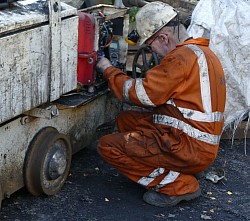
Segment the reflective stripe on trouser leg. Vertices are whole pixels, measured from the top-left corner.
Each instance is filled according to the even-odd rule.
[[[123,138],[130,133],[118,134],[111,134],[104,136],[99,140],[98,147],[98,151],[105,161],[111,164],[118,169],[122,173],[134,182],[138,182],[142,177],[148,177],[150,173],[152,177],[157,174],[160,174],[154,180],[150,182],[147,188],[152,188],[157,186],[168,175],[170,171],[166,169],[159,169],[155,171],[155,169],[148,160],[146,156],[140,155],[140,157],[130,154],[138,154],[137,150],[141,145],[143,140],[140,140],[137,147],[134,138],[132,143],[129,142],[131,146],[128,150],[128,140]],[[164,186],[156,190],[168,195],[180,195],[197,191],[199,185],[195,177],[188,175],[180,174],[175,180],[175,181]],[[135,149],[136,153],[130,152]],[[146,151],[142,154],[150,153]],[[144,141],[149,143],[150,141]],[[152,165],[154,162],[152,160]],[[151,173],[154,171],[156,173]]]
[[[199,189],[199,184],[197,180],[193,175],[189,175],[180,173],[178,177],[176,178],[174,182],[168,184],[156,190],[159,192],[172,196],[182,195],[195,192]]]
[[[164,173],[165,169],[163,168],[156,168],[150,175],[146,177],[142,177],[142,178],[138,180],[138,183],[146,187],[151,183],[160,175]],[[167,174],[161,181],[157,186],[157,188],[160,188],[170,183],[174,182],[179,175],[179,173],[178,172],[170,171]]]
[[[138,183],[148,188],[168,195],[172,195],[173,196],[186,194],[196,192],[199,188],[199,184],[197,180],[194,176],[190,175],[182,174],[178,173],[180,172],[170,171],[163,176],[162,176],[165,169],[163,168],[157,168],[150,174],[146,177],[142,177],[142,178],[138,180]]]

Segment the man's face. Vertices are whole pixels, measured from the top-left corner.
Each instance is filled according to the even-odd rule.
[[[167,34],[161,33],[157,33],[154,35],[145,42],[147,45],[151,47],[152,51],[159,55],[160,57],[164,57],[165,56],[171,51],[169,45],[169,39]]]

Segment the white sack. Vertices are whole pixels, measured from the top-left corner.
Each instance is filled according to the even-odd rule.
[[[205,37],[210,38],[210,43],[209,47],[213,50],[220,60],[224,69],[227,87],[227,96],[225,114],[225,128],[233,122],[238,122],[250,115],[250,0],[200,0],[193,12],[190,26],[189,26],[188,30],[191,36],[195,37]]]

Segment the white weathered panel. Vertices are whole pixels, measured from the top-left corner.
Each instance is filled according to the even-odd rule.
[[[1,123],[18,115],[47,101],[48,99],[48,77],[50,62],[50,55],[49,27],[48,25],[0,38],[0,46],[1,50],[0,57],[0,123]]]
[[[24,14],[20,14],[11,12],[5,13],[0,12],[0,33],[3,33],[9,31],[15,30],[26,27],[46,21],[48,16],[44,15],[35,14],[31,12],[30,13],[24,12]]]
[[[61,7],[59,7],[58,2],[57,0],[50,0],[49,3],[49,20],[51,37],[50,42],[51,40],[51,60],[50,81],[50,101],[57,100],[60,96],[60,90],[62,82],[61,81]]]
[[[78,36],[78,17],[72,17],[72,18],[65,20],[62,21],[61,38],[61,63],[62,67],[61,78],[62,85],[61,86],[61,94],[63,94],[73,90],[76,89],[77,85],[77,62],[78,56],[77,58]]]
[[[50,2],[50,16],[51,38],[51,58],[50,91],[50,101],[53,101],[57,99],[63,94],[77,88],[77,54],[78,32],[78,17],[69,18],[62,20],[61,17],[61,11],[60,7],[55,11],[53,6],[59,2],[52,0]]]
[[[35,118],[25,118],[27,121],[20,117],[0,127],[0,185],[5,196],[13,193],[24,185],[23,178],[24,160],[29,145],[36,133],[40,131],[42,128],[50,126],[55,127],[60,133],[64,133],[70,137],[72,148],[74,153],[78,151],[89,144],[101,134],[96,133],[96,128],[103,123],[112,119],[118,114],[117,101],[110,98],[110,94],[106,94],[84,105],[74,108],[65,108],[65,106],[58,106],[59,112],[59,116],[51,119]],[[0,205],[2,199],[0,194]]]
[[[18,3],[14,3],[14,7],[8,8],[0,11],[0,34],[3,33],[11,31],[15,31],[21,29],[27,28],[36,25],[43,23],[41,22],[46,22],[49,20],[48,11],[48,4],[46,0],[37,0],[35,1],[18,1]],[[64,17],[72,16],[77,14],[77,9],[73,7],[62,2],[61,4],[62,6],[62,11],[61,16]]]
[[[48,13],[48,4],[46,0],[38,0],[36,1],[18,1],[17,3],[13,3],[14,7],[9,8],[0,11],[0,34],[2,33],[25,28],[46,22],[49,20]],[[77,9],[73,7],[62,2],[61,4],[62,6],[62,11],[61,15],[62,17],[66,17],[77,14]]]
[[[41,3],[34,7],[33,6],[33,10],[31,9],[27,6],[23,6],[19,5],[13,8],[2,10],[0,12],[0,33],[16,30],[26,27],[27,27],[47,21],[48,21],[48,15],[44,13],[46,12],[41,7],[46,3]],[[39,11],[40,8],[40,13]]]
[[[59,5],[59,2],[56,0],[51,0],[49,10],[50,8],[50,15],[51,41],[51,61],[50,84],[50,101],[53,101],[59,98],[62,94],[70,91],[76,89],[77,83],[77,74],[76,70],[77,64],[77,60],[78,24],[78,17],[67,18],[62,21],[61,16],[61,9],[59,6],[56,11],[54,5]]]

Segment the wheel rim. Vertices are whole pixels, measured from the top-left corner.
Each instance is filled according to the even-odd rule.
[[[58,132],[55,128],[47,127],[38,132],[38,133],[33,139],[30,145],[26,155],[24,170],[24,178],[25,184],[30,193],[34,195],[53,195],[57,193],[61,188],[65,182],[69,172],[71,162],[72,152],[70,142],[67,136]]]
[[[69,143],[67,139],[64,135],[60,134],[57,134],[54,138],[54,140],[49,142],[48,143],[48,151],[45,156],[44,158],[44,162],[42,168],[40,180],[43,191],[46,195],[54,195],[57,191],[62,185],[65,181],[66,177],[64,174],[68,174],[69,167],[71,159],[71,153],[69,153],[69,149],[68,147]]]

